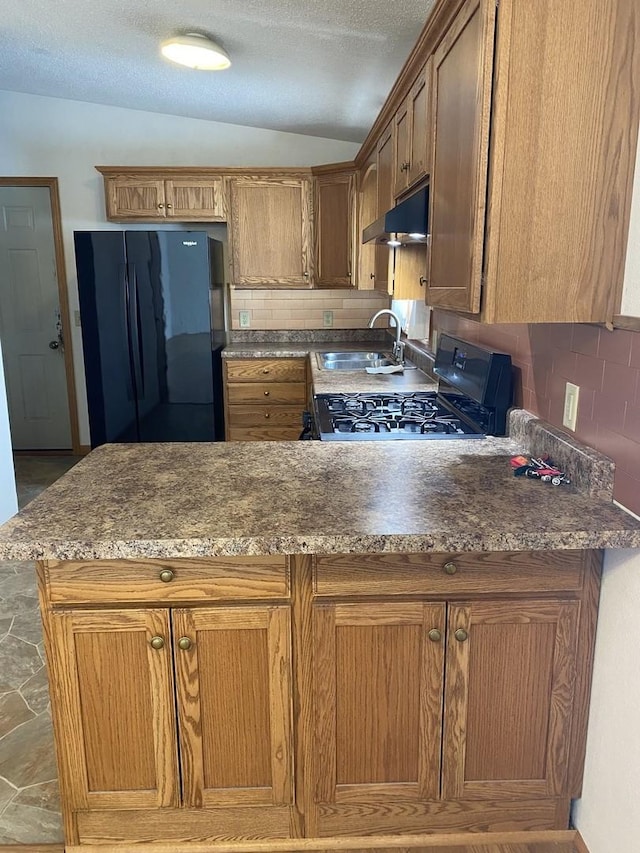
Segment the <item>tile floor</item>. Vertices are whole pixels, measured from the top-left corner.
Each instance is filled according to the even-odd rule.
[[[0,844],[24,843],[35,844],[61,842],[62,834],[59,801],[49,703],[47,676],[42,645],[42,634],[38,605],[34,564],[27,562],[6,562],[0,562]],[[75,457],[33,457],[19,456],[15,460],[19,507],[23,507],[79,460]]]

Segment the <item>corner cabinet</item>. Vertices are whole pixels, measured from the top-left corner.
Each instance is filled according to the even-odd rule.
[[[233,285],[249,287],[285,287],[294,288],[311,287],[313,280],[312,185],[310,177],[263,178],[257,177],[232,177],[228,182],[231,218],[229,232]]]
[[[622,0],[559,3],[547,0],[535,4],[535,15],[529,5],[509,0],[465,0],[434,52],[434,164],[431,185],[431,267],[427,302],[431,305],[476,314],[485,322],[608,322],[616,311],[622,288],[640,104],[636,83],[640,73],[640,20],[633,2]]]

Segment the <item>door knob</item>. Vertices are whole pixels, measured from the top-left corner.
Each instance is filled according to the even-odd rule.
[[[48,345],[50,349],[55,350],[59,349],[61,343],[57,340],[51,340]]]

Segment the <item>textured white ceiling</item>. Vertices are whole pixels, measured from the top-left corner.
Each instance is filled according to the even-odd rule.
[[[320,0],[67,0],[0,0],[0,89],[65,98],[359,142],[364,139],[426,19],[434,0]],[[230,53],[232,67],[223,73],[200,72],[174,66],[159,55],[160,40],[189,31],[207,33]]]

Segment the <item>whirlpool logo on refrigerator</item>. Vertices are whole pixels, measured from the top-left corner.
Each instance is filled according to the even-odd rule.
[[[188,240],[183,240],[182,243],[184,246],[193,247],[191,246],[196,246],[198,245],[198,241]]]

